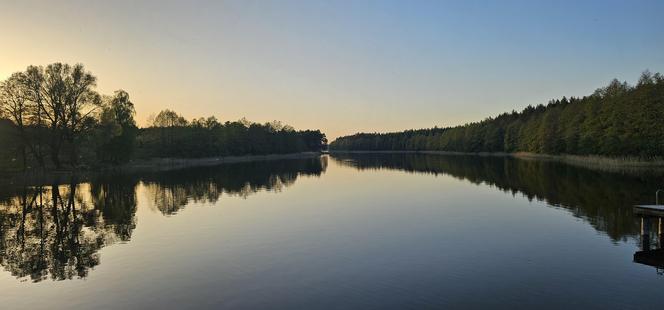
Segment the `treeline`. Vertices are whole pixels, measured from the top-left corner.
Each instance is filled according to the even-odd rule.
[[[135,110],[127,92],[118,89],[112,96],[101,95],[95,91],[97,79],[80,64],[72,65],[56,63],[45,66],[30,66],[24,71],[15,73],[0,83],[0,156],[0,169],[26,169],[32,167],[61,169],[106,164],[121,164],[136,158],[171,157],[184,158],[302,152],[307,151],[320,151],[326,143],[325,135],[317,130],[298,131],[277,121],[264,124],[253,123],[245,120],[221,123],[213,117],[188,121],[173,111],[165,110],[159,113],[146,128],[138,128],[134,119]]]
[[[318,130],[297,131],[292,127],[277,121],[262,124],[249,122],[245,119],[229,122],[221,123],[215,117],[201,118],[189,122],[175,112],[168,110],[164,110],[155,117],[150,127],[140,129],[137,144],[137,157],[143,158],[166,157],[189,158],[252,154],[252,155],[279,154],[313,151],[320,151],[327,142],[325,135]]]
[[[529,106],[520,112],[505,113],[493,118],[456,127],[415,130],[393,133],[362,133],[339,138],[330,144],[330,150],[347,150],[386,151],[390,150],[472,152],[526,152],[550,154],[561,154],[654,157],[664,155],[664,76],[646,71],[641,76],[637,84],[633,86],[615,79],[607,86],[597,90],[591,95],[580,98],[565,98],[552,100],[546,105]]]

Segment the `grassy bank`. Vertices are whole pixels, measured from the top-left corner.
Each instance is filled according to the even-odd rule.
[[[335,150],[330,153],[348,153],[367,154],[371,153],[396,154],[421,154],[444,155],[471,156],[483,156],[512,157],[527,160],[544,160],[557,161],[576,166],[600,170],[621,172],[630,171],[641,172],[654,169],[659,171],[664,170],[664,158],[651,158],[647,159],[635,157],[613,157],[593,155],[582,156],[578,155],[556,155],[542,154],[523,152],[514,153],[494,152],[480,152],[476,153],[462,152],[432,151],[347,151]]]
[[[528,159],[553,160],[562,162],[573,165],[597,169],[613,171],[636,170],[659,169],[664,169],[664,159],[658,157],[645,159],[636,157],[613,157],[593,155],[582,156],[576,155],[552,155],[529,153],[515,153],[509,155],[517,158]]]

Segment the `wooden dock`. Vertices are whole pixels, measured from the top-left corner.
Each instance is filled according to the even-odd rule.
[[[645,216],[660,217],[664,217],[664,205],[638,205],[634,206],[634,213],[638,215]]]
[[[664,275],[664,205],[659,205],[659,192],[663,190],[658,190],[656,194],[656,205],[638,205],[634,206],[634,214],[640,216],[641,226],[641,251],[634,253],[633,261],[637,263],[651,266],[656,268],[658,274]],[[657,249],[651,249],[651,230],[654,230],[657,235],[658,244],[656,244]]]

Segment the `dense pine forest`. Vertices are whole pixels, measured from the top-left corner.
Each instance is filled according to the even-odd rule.
[[[297,131],[292,127],[277,121],[263,124],[250,122],[246,120],[220,122],[216,117],[200,118],[189,121],[174,111],[164,110],[151,119],[147,127],[139,129],[134,118],[135,112],[134,104],[126,91],[120,90],[109,96],[100,94],[95,90],[97,79],[80,64],[72,65],[56,63],[45,66],[30,66],[24,71],[15,73],[0,83],[0,170],[21,170],[31,168],[64,169],[121,164],[137,159],[146,159],[162,157],[192,158],[225,156],[277,154],[320,151],[326,143],[325,135],[318,130]]]
[[[664,76],[646,71],[642,75],[635,86],[614,79],[608,86],[598,89],[591,95],[580,98],[564,98],[551,101],[546,105],[529,106],[520,112],[505,113],[482,121],[455,127],[414,130],[392,133],[361,133],[336,139],[330,146],[330,150],[395,151],[501,152],[527,152],[547,154],[600,155],[613,156],[634,156],[644,158],[652,158],[664,155]]]

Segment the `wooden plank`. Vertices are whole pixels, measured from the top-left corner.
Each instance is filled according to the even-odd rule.
[[[664,217],[664,205],[638,205],[634,206],[634,213],[640,215],[651,216],[660,217]]]

